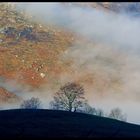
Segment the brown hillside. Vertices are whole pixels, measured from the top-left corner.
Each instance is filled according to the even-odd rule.
[[[44,27],[42,25],[35,23],[28,19],[24,13],[20,13],[14,10],[10,5],[6,4],[1,4],[0,7],[0,20],[1,18],[0,27],[0,76],[3,76],[9,79],[15,79],[23,83],[30,85],[34,87],[39,87],[42,83],[47,82],[50,77],[54,75],[54,74],[63,72],[63,64],[59,62],[58,57],[61,53],[65,51],[66,48],[70,46],[73,40],[73,38],[72,34],[65,31],[50,26]]]

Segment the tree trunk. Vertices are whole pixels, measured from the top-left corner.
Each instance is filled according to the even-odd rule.
[[[73,103],[69,102],[69,112],[72,112],[72,104]]]
[[[76,112],[76,106],[74,109],[74,112]]]

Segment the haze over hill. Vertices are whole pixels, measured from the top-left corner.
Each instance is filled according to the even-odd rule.
[[[0,24],[0,76],[5,79],[0,84],[4,88],[10,92],[12,92],[22,99],[34,96],[40,97],[43,102],[45,107],[49,107],[47,106],[52,97],[54,92],[58,90],[60,86],[69,81],[75,81],[83,85],[85,90],[85,95],[91,105],[100,107],[107,111],[114,107],[120,107],[123,111],[127,113],[128,121],[136,123],[140,123],[139,119],[140,115],[138,105],[139,107],[140,91],[139,87],[140,75],[139,71],[140,67],[139,45],[140,43],[139,37],[140,33],[139,26],[139,18],[130,17],[131,10],[128,12],[120,12],[119,7],[126,7],[121,4],[111,4],[107,6],[101,4],[97,4],[94,9],[91,2],[90,7],[78,5],[64,5],[61,3],[33,3],[25,4],[16,4],[18,10],[16,11],[9,7],[1,5],[0,10],[1,23]],[[107,11],[100,7],[109,7]],[[134,9],[139,13],[136,7],[139,7],[139,3]],[[126,5],[132,7],[131,3]],[[115,8],[118,10],[113,10]]]
[[[82,7],[94,8],[106,11],[107,12],[123,13],[129,13],[129,15],[136,16],[138,13],[139,15],[140,10],[139,7],[140,9],[140,4],[135,2],[130,2],[132,3],[126,2],[114,2],[116,3],[112,2],[91,2],[93,3],[89,2],[84,3],[86,2],[82,3],[82,2],[77,3],[79,2],[76,3],[66,3],[66,5],[69,4],[70,6],[72,5],[76,5]]]

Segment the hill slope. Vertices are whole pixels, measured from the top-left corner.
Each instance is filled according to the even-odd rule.
[[[59,137],[140,137],[140,126],[127,123],[111,119],[94,116],[80,113],[72,113],[63,111],[41,110],[28,110],[24,109],[26,110],[10,110],[0,111],[0,136],[5,138],[7,137],[11,138],[13,137],[28,138],[32,137],[32,138]]]
[[[74,81],[83,85],[88,92],[88,88],[96,87],[96,91],[102,92],[106,89],[110,88],[116,89],[120,89],[120,77],[110,73],[106,68],[103,68],[105,63],[115,70],[114,65],[120,68],[118,62],[120,61],[111,58],[115,56],[120,59],[120,53],[116,52],[112,54],[113,50],[111,48],[111,57],[109,51],[106,53],[99,52],[98,55],[98,49],[103,50],[104,46],[101,47],[97,46],[95,42],[87,38],[70,31],[65,28],[61,28],[56,26],[45,25],[41,25],[39,21],[37,22],[33,21],[33,18],[29,16],[26,12],[16,10],[12,5],[8,5],[8,3],[3,3],[5,4],[0,4],[0,20],[1,18],[0,27],[0,76],[8,81],[9,80],[15,81],[19,84],[29,86],[33,89],[38,89],[45,85],[52,89],[58,89],[62,85],[70,81]],[[108,78],[108,75],[114,75],[110,78]],[[96,54],[94,58],[94,53]],[[99,76],[102,74],[104,76]],[[11,92],[9,89],[5,89],[8,90]]]
[[[100,9],[111,12],[111,11],[114,12],[118,13],[122,12],[126,12],[130,14],[130,13],[135,14],[139,13],[140,11],[140,3],[136,2],[130,2],[132,3],[124,2],[120,2],[122,3],[118,2],[114,3],[115,2],[88,2],[84,3],[80,2],[78,4],[78,2],[76,3],[69,3],[69,5],[78,5],[84,7],[90,7],[98,9]]]
[[[65,51],[67,47],[71,46],[72,38],[72,34],[60,29],[56,27],[47,26],[43,26],[40,24],[32,21],[31,17],[26,16],[26,14],[15,10],[12,6],[7,4],[0,4],[0,17],[1,21],[0,26],[0,75],[7,79],[15,79],[20,82],[30,85],[33,87],[39,87],[43,83],[49,81],[53,76],[56,78],[54,75],[63,71],[63,66],[58,59],[59,55]]]
[[[17,99],[18,101],[18,98],[15,94],[10,92],[5,89],[0,87],[0,101],[3,102],[4,101],[5,102],[9,100],[17,101],[15,100]]]
[[[66,65],[67,67],[67,63],[60,62],[59,56],[63,54],[66,49],[70,46],[73,40],[72,34],[65,31],[56,27],[44,25],[44,26],[39,23],[33,22],[31,17],[22,12],[15,10],[14,5],[6,3],[0,3],[0,20],[1,18],[0,27],[0,79],[10,80],[14,80],[24,85],[28,85],[32,88],[39,88],[42,84],[46,83],[50,83],[50,81],[54,81],[56,84],[59,74],[67,70]],[[6,90],[8,93],[8,89],[6,89],[0,83],[0,100],[5,103],[8,101],[4,99],[6,99],[10,96],[16,99],[17,97],[12,94],[10,90],[8,94],[4,94]]]

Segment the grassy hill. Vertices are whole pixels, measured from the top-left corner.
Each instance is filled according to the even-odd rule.
[[[63,111],[46,110],[40,109],[36,110],[28,109],[24,109],[22,110],[18,109],[16,110],[8,110],[0,111],[0,137],[3,138],[32,138],[63,137],[140,137],[140,126],[127,123],[115,120],[102,117],[98,117],[96,116],[79,113],[74,113]]]

